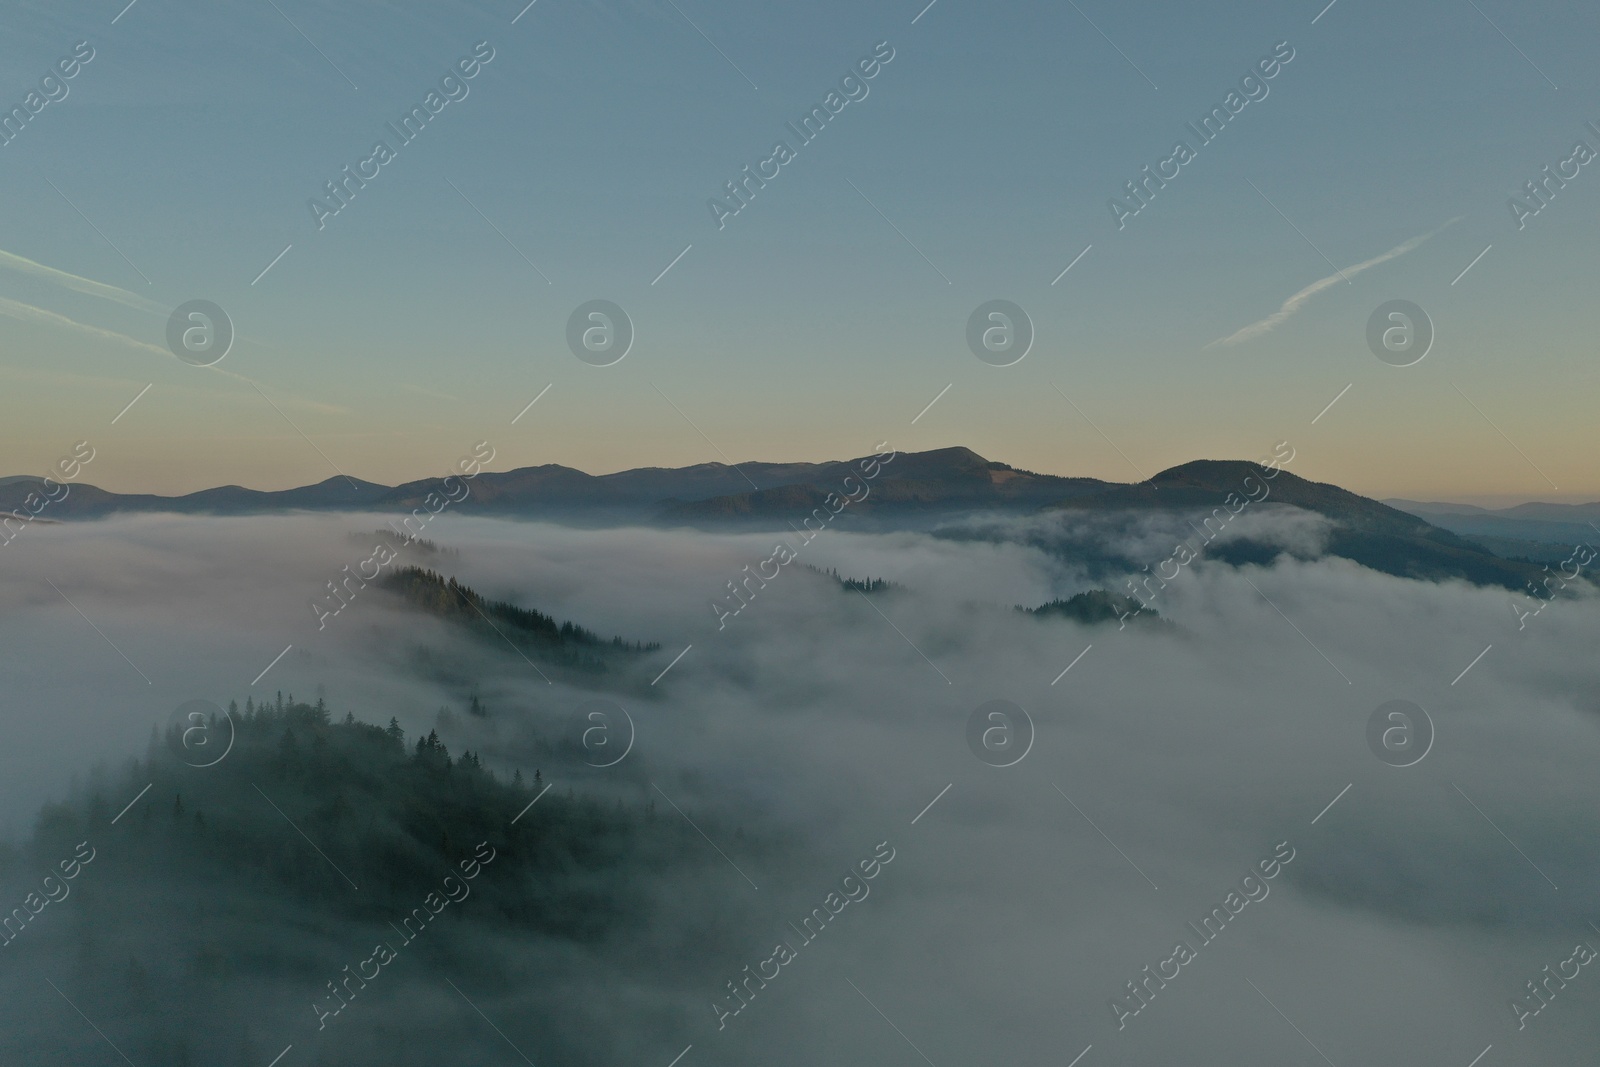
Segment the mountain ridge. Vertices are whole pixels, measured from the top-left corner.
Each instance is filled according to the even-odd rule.
[[[530,493],[556,493],[563,503],[597,506],[665,505],[687,516],[696,510],[682,506],[722,499],[744,501],[753,495],[804,486],[820,490],[819,482],[842,481],[857,460],[809,462],[708,462],[679,467],[645,466],[597,475],[559,464],[537,464],[500,472],[483,472],[474,479],[473,499],[502,505]],[[87,516],[131,511],[226,514],[281,510],[361,510],[417,504],[444,481],[437,477],[411,479],[392,486],[337,474],[319,482],[283,489],[254,489],[232,483],[175,495],[114,492],[87,482],[71,482],[68,496],[44,509],[55,516]],[[1178,483],[1204,465],[1247,465],[1247,461],[1199,459],[1168,467],[1142,482],[1121,483],[1081,476],[1039,474],[986,458],[961,445],[899,455],[885,467],[885,482],[935,481],[946,478],[1063,489],[1062,499],[1088,494],[1093,487],[1127,488]],[[1369,498],[1351,495],[1427,521],[1434,516],[1470,516],[1474,518],[1575,523],[1600,519],[1600,503],[1557,504],[1534,501],[1503,508],[1396,498]],[[0,511],[20,510],[28,492],[40,492],[44,479],[31,475],[0,476]],[[995,494],[1003,498],[1036,495],[1014,489]],[[737,511],[738,506],[723,504],[705,509]],[[901,487],[899,496],[915,496]]]
[[[802,487],[836,489],[846,476],[859,475],[854,459],[815,463],[754,461],[737,464],[703,463],[680,468],[644,467],[597,475],[557,464],[532,465],[503,472],[484,471],[471,479],[472,494],[451,510],[515,515],[593,509],[660,509],[667,518],[684,505]],[[66,496],[40,510],[55,518],[96,517],[124,512],[166,512],[188,514],[242,514],[295,510],[372,510],[418,508],[430,492],[442,492],[444,477],[417,479],[390,486],[337,475],[319,482],[283,490],[255,490],[231,484],[175,496],[111,492],[87,482],[72,483]],[[958,446],[915,453],[900,453],[883,465],[883,477],[873,488],[888,482],[923,482],[922,498],[930,497],[939,483],[963,487],[955,495],[976,500],[986,495],[982,487],[1004,487],[992,494],[998,498],[1067,496],[1077,487],[1110,485],[1097,479],[1034,474],[986,458]],[[44,479],[24,475],[0,478],[0,512],[21,510],[29,492],[40,493]],[[917,496],[902,485],[895,491],[908,499]],[[710,506],[706,514],[739,509]],[[1025,484],[1035,492],[1018,493]]]
[[[1423,518],[1327,483],[1316,482],[1280,468],[1269,476],[1259,464],[1229,460],[1195,460],[1160,472],[1144,482],[1117,486],[1059,504],[1058,509],[1132,510],[1152,508],[1172,511],[1220,507],[1231,493],[1248,502],[1257,490],[1247,489],[1247,479],[1254,479],[1268,491],[1257,503],[1293,506],[1331,519],[1325,553],[1339,556],[1384,573],[1426,580],[1464,579],[1476,583],[1518,588],[1539,574],[1531,564],[1500,557],[1487,548]],[[1239,562],[1254,561],[1247,542],[1220,553]]]
[[[926,528],[959,515],[986,512],[1049,514],[1065,511],[1213,511],[1234,494],[1246,497],[1245,478],[1259,477],[1271,488],[1263,503],[1299,507],[1332,520],[1326,551],[1389,574],[1432,580],[1458,579],[1517,588],[1540,575],[1523,559],[1509,559],[1420,515],[1279,469],[1274,474],[1249,461],[1200,459],[1170,467],[1139,483],[1033,473],[956,447],[818,463],[704,463],[681,468],[645,467],[596,476],[553,463],[478,474],[470,479],[470,495],[448,490],[445,477],[420,479],[389,487],[339,476],[295,489],[262,491],[227,485],[176,497],[113,493],[85,483],[72,484],[66,496],[35,511],[43,519],[91,519],[127,512],[238,515],[296,511],[410,513],[447,499],[450,513],[511,518],[643,523],[713,528],[776,527],[819,508],[884,528]],[[42,486],[42,479],[0,478],[0,520]],[[1233,562],[1265,561],[1276,554],[1244,540],[1231,548]],[[849,507],[828,507],[846,497]]]

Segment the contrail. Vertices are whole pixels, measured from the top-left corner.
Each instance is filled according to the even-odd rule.
[[[1275,313],[1228,336],[1214,341],[1204,346],[1205,350],[1220,346],[1232,346],[1269,332],[1295,314],[1315,295],[1325,289],[1345,280],[1350,276],[1408,253],[1439,232],[1461,219],[1459,215],[1426,234],[1413,238],[1378,256],[1347,268],[1341,272],[1318,280],[1288,298]]]

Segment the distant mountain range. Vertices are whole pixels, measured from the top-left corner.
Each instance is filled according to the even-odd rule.
[[[1443,502],[1421,502],[1397,498],[1383,501],[1391,506],[1420,515],[1454,515],[1515,521],[1529,521],[1573,524],[1600,523],[1600,502],[1570,504],[1531,502],[1500,509],[1488,509],[1472,505]]]
[[[854,461],[819,463],[706,463],[683,468],[640,468],[600,476],[553,464],[480,474],[470,482],[472,495],[449,511],[519,517],[622,517],[686,523],[775,516],[819,506],[829,492],[845,493],[844,478],[861,475]],[[392,487],[338,476],[309,486],[268,492],[229,485],[175,497],[113,493],[88,484],[73,484],[67,497],[44,508],[41,518],[91,518],[132,511],[232,515],[291,511],[359,511],[405,513],[422,506],[429,493],[445,494],[442,478],[423,479]],[[996,507],[1036,507],[1111,485],[1096,479],[1038,475],[988,460],[960,447],[896,455],[873,483],[867,510],[880,510],[887,504],[911,511],[944,512]],[[24,499],[43,485],[39,477],[21,476],[0,479],[0,512],[21,508]]]
[[[1534,502],[1501,509],[1488,509],[1465,504],[1420,502],[1393,498],[1385,503],[1468,538],[1501,555],[1528,559],[1542,563],[1554,563],[1567,558],[1578,543],[1600,543],[1600,503],[1560,504]]]
[[[782,527],[824,506],[830,494],[858,493],[862,460],[819,463],[710,463],[681,468],[641,468],[599,476],[553,464],[478,474],[467,499],[449,507],[451,513],[564,520],[584,523],[635,522],[703,527]],[[1542,572],[1528,561],[1541,561],[1583,529],[1600,519],[1600,505],[1527,504],[1497,512],[1467,506],[1377,501],[1283,471],[1272,482],[1271,504],[1296,506],[1333,520],[1327,551],[1387,573],[1427,579],[1457,578],[1518,588]],[[1039,514],[1055,508],[1104,513],[1149,510],[1210,511],[1257,468],[1241,461],[1195,461],[1162,471],[1144,482],[1128,484],[1034,473],[984,458],[964,447],[899,454],[882,466],[866,497],[844,509],[850,520],[879,528],[924,528],[966,513]],[[447,495],[441,478],[422,479],[394,487],[339,476],[313,485],[273,492],[226,486],[175,497],[113,493],[88,484],[73,484],[67,497],[44,508],[40,518],[64,520],[143,512],[234,515],[296,511],[385,513],[398,518],[422,507],[430,492]],[[41,479],[25,476],[0,479],[0,512],[20,507],[29,493],[41,489]],[[1269,561],[1276,549],[1219,543],[1217,555],[1234,562]]]

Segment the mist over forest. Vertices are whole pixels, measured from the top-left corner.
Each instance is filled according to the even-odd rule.
[[[1179,1062],[1196,1043],[1236,1049],[1243,1063],[1311,1053],[1269,1022],[1275,1005],[1336,1062],[1456,1062],[1518,1031],[1506,1002],[1591,933],[1593,860],[1580,845],[1600,832],[1590,765],[1600,753],[1588,648],[1600,605],[1578,587],[1520,628],[1505,588],[1389,576],[1321,552],[1326,522],[1296,509],[1258,510],[1240,535],[1280,548],[1265,564],[1200,557],[1148,602],[1155,626],[1117,620],[1131,602],[1097,559],[1169,554],[1172,533],[1155,516],[975,518],[929,532],[826,530],[808,543],[788,533],[608,528],[446,517],[329,617],[310,607],[363,551],[361,515],[140,516],[40,527],[0,574],[12,702],[31,709],[0,756],[7,841],[0,876],[13,921],[1,956],[8,1054],[32,1063],[162,1063],[263,1064],[287,1048],[307,1063],[660,1062],[682,1052],[744,1062],[1041,1060],[1091,1044],[1112,1063]],[[1426,760],[1400,769],[1374,759],[1365,735],[1374,708],[1396,698],[1422,705],[1438,732]],[[994,767],[967,744],[973,711],[995,699],[1024,708],[1035,733],[1023,759]],[[1571,993],[1529,1022],[1527,1048],[1557,1049],[1600,1036]],[[1209,943],[1190,931],[1282,845],[1293,857]],[[796,562],[748,591],[737,616],[711,607],[778,540],[796,548]],[[1135,1014],[1129,989],[1182,938],[1196,955]]]

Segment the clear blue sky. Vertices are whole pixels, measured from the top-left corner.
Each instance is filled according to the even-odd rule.
[[[721,459],[820,459],[862,454],[883,438],[905,450],[960,444],[1028,469],[1129,480],[1196,457],[1257,457],[1282,438],[1297,446],[1296,471],[1371,494],[1463,499],[1600,498],[1593,460],[1596,304],[1591,297],[1600,165],[1586,166],[1519,232],[1506,200],[1600,124],[1599,11],[1572,4],[1445,0],[1403,5],[1296,3],[926,3],[535,2],[437,5],[229,1],[111,0],[72,6],[13,3],[0,18],[0,109],[10,110],[84,39],[96,54],[0,153],[0,474],[40,473],[84,437],[98,448],[85,480],[123,490],[185,491],[226,482],[278,488],[342,472],[387,482],[443,472],[477,439],[496,444],[496,469],[550,461],[598,471]],[[163,355],[167,312],[197,297],[225,307],[240,338],[214,370]],[[1369,313],[1395,297],[1422,305],[1438,329],[1428,358],[1407,369],[1379,363],[1363,340]],[[988,367],[966,349],[966,317],[989,298],[1014,300],[1032,317],[1038,340],[1015,367]],[[567,315],[594,297],[626,308],[638,336],[626,360],[602,369],[579,362],[565,345]],[[387,130],[482,40],[495,54],[409,145]],[[788,130],[883,40],[895,55],[809,145]],[[1209,145],[1187,131],[1283,40],[1295,54]],[[1106,202],[1183,138],[1197,155],[1120,231]],[[796,156],[720,231],[706,201],[782,139]],[[306,202],[384,138],[396,156],[320,231]],[[1271,329],[1236,343],[1205,347],[1267,317],[1338,267],[1349,277],[1314,293]],[[1427,236],[1404,252],[1353,274],[1348,269]],[[20,261],[114,288],[111,294]]]

